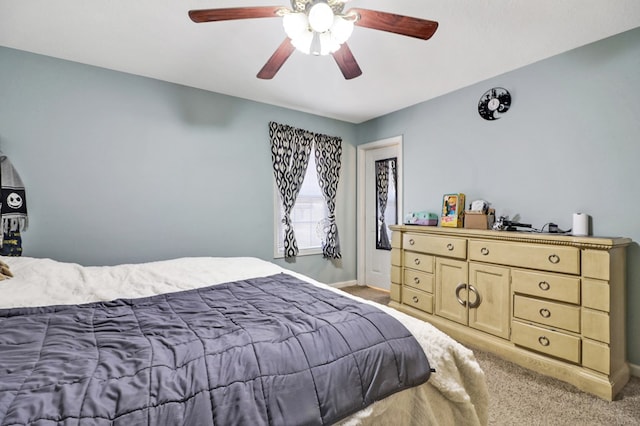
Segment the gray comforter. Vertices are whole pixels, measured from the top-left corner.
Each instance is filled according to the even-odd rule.
[[[331,424],[390,394],[425,382],[430,376],[429,363],[417,342],[398,321],[374,307],[309,284],[284,274],[139,299],[124,299],[89,304],[0,310],[0,425],[24,424],[207,425],[298,425]]]

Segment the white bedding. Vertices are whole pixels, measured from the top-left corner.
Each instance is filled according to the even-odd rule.
[[[0,282],[0,309],[4,308],[86,303],[124,298],[134,298],[184,290],[284,272],[314,284],[376,306],[398,319],[408,328],[424,349],[431,365],[436,370],[426,384],[393,395],[368,407],[343,421],[344,425],[390,424],[399,425],[465,425],[488,424],[488,394],[484,375],[472,352],[429,324],[387,307],[352,296],[305,276],[256,258],[212,258],[208,257],[186,258],[138,264],[97,267],[84,267],[78,264],[57,262],[53,260],[24,257],[1,257],[8,264],[14,277]]]

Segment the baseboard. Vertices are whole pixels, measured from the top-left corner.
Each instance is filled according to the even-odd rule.
[[[640,377],[640,365],[630,364],[629,365],[630,369],[630,373],[631,375],[636,377]]]
[[[389,293],[390,293],[390,290],[388,289],[381,288],[373,286],[367,286],[368,288],[384,292]]]
[[[336,288],[340,288],[358,285],[358,284],[356,280],[349,280],[351,281],[340,282],[329,284],[332,287]]]

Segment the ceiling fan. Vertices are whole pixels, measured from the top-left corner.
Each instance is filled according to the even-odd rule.
[[[354,25],[426,40],[430,39],[438,28],[438,22],[385,12],[359,8],[354,8],[344,11],[345,3],[350,0],[291,0],[291,8],[276,6],[243,7],[194,10],[187,12],[192,21],[197,23],[258,18],[281,17],[287,37],[269,59],[256,76],[261,79],[272,79],[286,61],[296,49],[308,54],[319,55],[332,55],[345,78],[352,79],[361,75],[362,71],[346,42],[353,30]]]

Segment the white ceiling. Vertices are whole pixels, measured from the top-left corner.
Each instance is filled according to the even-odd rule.
[[[273,80],[261,80],[254,77],[285,37],[280,18],[270,18],[197,24],[188,19],[187,10],[247,6],[291,6],[288,0],[0,0],[0,45],[13,48],[171,82],[356,123],[362,122],[427,100],[566,51],[640,26],[640,0],[351,0],[347,6],[378,10],[438,21],[440,26],[429,42],[356,26],[348,43],[363,72],[362,76],[350,81],[345,80],[331,56],[316,57],[294,52]]]

